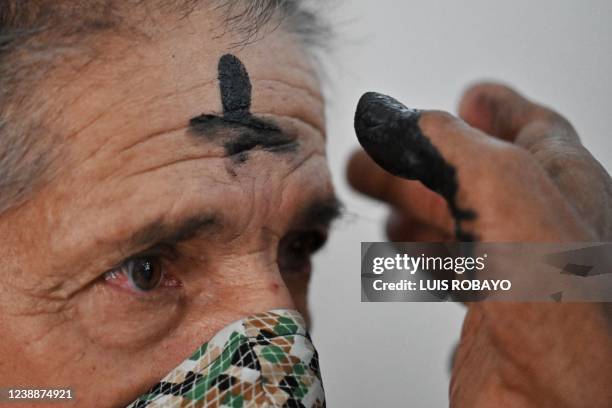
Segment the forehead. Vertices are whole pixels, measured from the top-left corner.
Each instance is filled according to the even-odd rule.
[[[174,129],[198,114],[222,111],[218,77],[218,64],[221,57],[229,52],[237,56],[247,69],[252,85],[252,112],[295,118],[323,133],[323,106],[317,77],[297,38],[281,28],[266,33],[256,42],[238,45],[242,39],[240,35],[220,28],[220,19],[213,14],[195,11],[188,18],[179,19],[172,16],[157,20],[161,24],[146,34],[131,37],[125,33],[107,33],[92,41],[93,51],[80,61],[60,65],[50,82],[53,89],[59,91],[46,104],[51,122],[48,126],[71,140],[71,145],[85,139],[95,138],[109,142],[112,135],[121,135],[113,143],[130,145],[146,134],[156,134],[169,129]]]
[[[123,33],[101,35],[95,53],[83,63],[64,64],[50,82],[56,87],[45,102],[49,111],[50,127],[61,141],[61,160],[57,160],[59,174],[29,204],[33,212],[40,202],[50,214],[61,210],[49,228],[63,233],[65,243],[59,242],[55,246],[74,249],[83,239],[83,234],[74,233],[74,225],[80,225],[79,230],[96,230],[96,242],[109,241],[165,214],[179,218],[180,213],[197,212],[204,207],[222,207],[230,198],[247,203],[260,196],[271,197],[276,193],[284,206],[305,202],[309,195],[329,194],[330,188],[324,156],[324,125],[323,104],[315,72],[296,39],[281,29],[268,34],[257,42],[236,48],[239,37],[230,33],[221,36],[214,28],[219,26],[220,20],[195,11],[187,20],[167,19],[170,23],[158,27],[144,38],[129,38]],[[246,166],[228,170],[223,149],[188,136],[191,119],[203,115],[223,115],[223,107],[218,70],[220,59],[228,53],[235,55],[246,68],[252,87],[250,113],[259,118],[270,119],[284,131],[299,139],[300,149],[295,155],[282,157],[258,151]],[[257,188],[260,193],[253,193],[254,179],[271,180]],[[301,187],[282,191],[288,185]],[[117,231],[108,231],[111,225],[117,227]],[[237,225],[243,222],[234,216]]]

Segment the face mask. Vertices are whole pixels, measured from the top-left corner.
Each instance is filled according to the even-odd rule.
[[[194,407],[325,407],[325,399],[319,370],[318,355],[305,328],[304,318],[295,310],[275,310],[254,315],[233,323],[221,330],[208,342],[204,344],[188,359],[173,370],[159,383],[131,404],[127,408],[179,407],[183,408]]]

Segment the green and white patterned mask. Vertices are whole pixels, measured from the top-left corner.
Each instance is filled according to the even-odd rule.
[[[325,407],[325,400],[318,362],[318,355],[306,331],[303,317],[295,310],[274,310],[269,312],[257,314],[233,323],[221,330],[208,342],[204,344],[188,359],[173,370],[155,386],[131,404],[127,408],[179,407],[183,408],[202,407]]]

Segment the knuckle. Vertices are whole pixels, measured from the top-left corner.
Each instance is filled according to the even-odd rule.
[[[548,121],[541,121],[533,122],[525,128],[517,138],[516,143],[536,158],[541,164],[543,160],[555,159],[559,157],[578,157],[583,155],[585,149],[580,143],[574,131],[569,122],[559,122],[560,119],[555,119]]]
[[[533,158],[525,149],[512,144],[508,144],[499,148],[494,155],[494,159],[498,165],[497,167],[502,171],[506,172],[508,168],[519,167],[524,167],[534,161]]]
[[[591,168],[590,161],[585,160],[585,154],[579,150],[565,146],[558,146],[558,143],[549,143],[544,146],[533,153],[535,161],[543,168],[544,168],[549,176],[556,180],[566,174],[571,174],[575,178],[583,171],[587,171]]]
[[[541,110],[539,117],[544,124],[540,125],[543,129],[547,129],[549,134],[554,133],[556,137],[568,140],[574,140],[578,138],[577,133],[569,120],[559,113],[549,108],[540,108]]]
[[[542,148],[543,145],[550,143],[551,138],[551,134],[553,131],[553,127],[551,122],[544,120],[540,120],[532,122],[526,126],[516,138],[516,143],[528,151],[532,153]]]
[[[565,167],[569,164],[566,156],[564,155],[551,154],[548,152],[544,152],[536,155],[536,160],[537,158],[540,164],[547,172],[552,178],[556,179],[563,172]]]

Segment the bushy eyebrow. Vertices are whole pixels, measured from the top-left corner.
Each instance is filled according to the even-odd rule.
[[[311,202],[297,217],[298,225],[311,226],[327,227],[337,218],[341,217],[344,206],[338,198],[333,194],[330,195],[322,199],[317,199]]]
[[[220,215],[212,213],[205,213],[200,215],[190,216],[174,221],[161,218],[147,224],[131,234],[126,241],[129,248],[148,248],[159,244],[176,245],[204,234],[213,234],[219,232],[223,226]],[[332,194],[323,198],[315,199],[302,210],[298,214],[292,224],[304,228],[324,228],[341,215],[343,206],[336,196]]]
[[[140,248],[162,243],[172,245],[187,241],[201,234],[219,229],[221,224],[218,216],[211,214],[203,214],[199,215],[186,217],[175,222],[168,221],[163,219],[158,219],[147,224],[130,235],[127,242],[130,247],[135,247]]]

